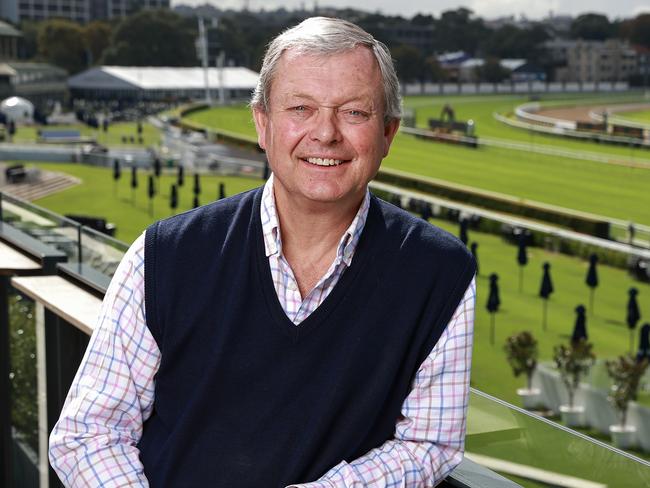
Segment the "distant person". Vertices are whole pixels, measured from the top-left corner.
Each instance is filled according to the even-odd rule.
[[[264,186],[153,224],[130,248],[119,267],[105,297],[101,315],[50,441],[50,461],[67,487],[273,487],[433,487],[462,461],[469,390],[474,304],[474,260],[457,238],[369,194],[368,185],[389,150],[401,116],[398,82],[388,49],[359,27],[338,19],[311,18],[278,36],[268,47],[252,103],[259,144],[266,151],[272,174]]]

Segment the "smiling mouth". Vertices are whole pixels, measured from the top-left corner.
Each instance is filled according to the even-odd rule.
[[[303,159],[303,160],[311,164],[319,166],[337,166],[347,161],[345,160],[335,159],[329,158],[325,158],[311,157]]]

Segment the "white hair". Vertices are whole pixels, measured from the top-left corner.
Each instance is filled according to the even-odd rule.
[[[283,32],[271,41],[265,54],[257,85],[252,95],[251,106],[256,109],[267,111],[269,106],[270,90],[280,58],[285,51],[290,50],[299,54],[322,55],[331,55],[354,49],[359,46],[364,46],[370,49],[378,63],[380,69],[384,91],[384,119],[385,123],[401,118],[402,114],[400,91],[399,83],[391,56],[387,47],[368,33],[353,23],[341,19],[321,17],[312,17]]]

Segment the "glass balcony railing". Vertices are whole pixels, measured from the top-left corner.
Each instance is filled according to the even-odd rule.
[[[467,424],[466,458],[485,469],[479,474],[470,468],[468,477],[450,480],[446,485],[479,488],[503,487],[508,483],[499,475],[514,482],[511,486],[531,487],[620,488],[636,488],[650,486],[650,463],[472,388]],[[28,487],[40,487],[48,476],[43,477],[45,433],[51,428],[58,412],[48,412],[48,416],[38,415],[41,395],[36,386],[36,372],[41,368],[39,378],[47,378],[47,398],[48,410],[61,403],[87,342],[87,334],[70,322],[71,312],[65,309],[75,305],[50,303],[26,292],[23,285],[21,292],[9,286],[5,297],[0,298],[8,303],[11,373],[13,460],[13,477]],[[2,223],[16,228],[65,253],[68,258],[67,264],[59,265],[58,271],[81,266],[94,270],[86,279],[94,281],[94,295],[99,297],[128,245],[38,207],[2,194]],[[40,347],[33,329],[41,330],[45,337]],[[49,473],[49,487],[58,486],[55,478]],[[39,362],[39,355],[43,350],[48,360]],[[34,324],[39,318],[44,321],[40,328]],[[58,396],[51,398],[54,383]],[[30,461],[35,467],[30,472]]]
[[[5,222],[45,244],[63,252],[67,257],[67,262],[86,265],[86,267],[110,278],[114,273],[122,257],[128,248],[128,245],[107,235],[43,208],[3,193],[0,200],[1,208],[0,217]]]
[[[637,488],[650,486],[650,463],[572,430],[507,403],[477,390],[472,390],[467,424],[466,457],[526,487],[540,487]]]

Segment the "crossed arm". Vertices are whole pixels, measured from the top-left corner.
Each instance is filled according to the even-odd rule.
[[[66,487],[149,487],[136,446],[141,436],[143,423],[152,413],[154,396],[154,378],[160,363],[160,352],[146,325],[144,294],[144,240],[142,235],[131,247],[118,268],[105,297],[98,322],[63,408],[60,418],[50,436],[49,461]],[[475,289],[473,281],[440,339],[418,371],[411,391],[402,408],[402,418],[397,422],[394,439],[349,463],[341,462],[317,481],[292,487],[317,488],[388,487],[430,487],[440,482],[462,459],[469,389]]]

